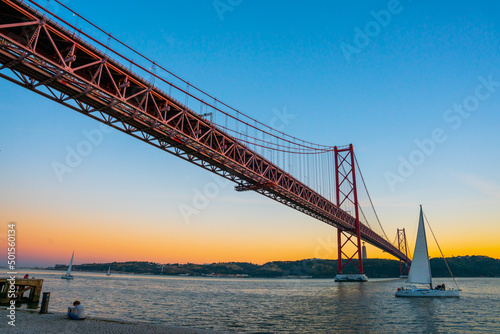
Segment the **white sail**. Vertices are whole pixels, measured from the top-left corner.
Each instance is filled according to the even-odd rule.
[[[71,272],[72,264],[73,263],[74,251],[73,251],[71,259],[66,275],[69,276],[70,276]]]
[[[420,207],[420,213],[417,237],[416,242],[414,253],[409,274],[408,275],[407,283],[420,284],[430,284],[432,287],[431,272],[428,251],[426,237],[422,207]]]

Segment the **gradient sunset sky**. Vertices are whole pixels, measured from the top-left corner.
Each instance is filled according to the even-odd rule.
[[[268,125],[278,109],[294,115],[283,131],[311,142],[332,146],[352,143],[377,212],[389,238],[394,239],[397,228],[405,228],[413,247],[418,217],[418,207],[421,203],[446,256],[483,255],[500,258],[500,31],[498,2],[366,1],[362,3],[287,1],[144,1],[140,2],[73,0],[64,3],[103,28],[188,81]],[[255,193],[236,193],[233,185],[193,165],[115,130],[103,132],[103,139],[61,183],[53,169],[53,162],[65,163],[68,148],[75,149],[89,131],[102,131],[100,123],[0,78],[0,228],[2,265],[6,264],[7,222],[16,222],[20,266],[44,266],[68,262],[74,249],[76,263],[140,260],[167,263],[241,261],[260,263],[276,260],[296,260],[306,258],[336,258],[336,229]],[[178,207],[192,204],[195,194],[214,182],[220,191],[199,214],[184,220]],[[370,245],[368,257],[389,257]],[[75,22],[75,18],[52,3],[50,8]],[[437,246],[430,242],[430,255],[438,256]],[[419,161],[408,171],[405,160]]]

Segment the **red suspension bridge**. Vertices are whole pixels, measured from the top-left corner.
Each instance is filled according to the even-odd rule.
[[[235,191],[254,191],[315,218],[338,229],[338,242],[339,274],[347,263],[352,263],[363,273],[361,242],[365,241],[394,256],[405,264],[410,263],[406,249],[406,235],[398,229],[397,242],[391,243],[384,231],[375,211],[354,154],[352,145],[342,147],[319,145],[286,134],[244,114],[194,86],[112,36],[57,0],[52,0],[69,13],[76,23],[72,24],[61,15],[57,15],[35,1],[0,0],[0,77],[32,91],[236,183]]]

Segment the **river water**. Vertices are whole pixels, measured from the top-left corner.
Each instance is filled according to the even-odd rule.
[[[159,323],[175,326],[186,326],[207,329],[253,333],[500,333],[500,278],[461,278],[456,280],[462,290],[460,298],[440,299],[410,299],[393,297],[395,290],[403,284],[403,280],[372,279],[365,283],[336,283],[331,279],[250,279],[171,277],[147,275],[111,275],[75,272],[75,280],[68,281],[60,278],[61,272],[43,271],[29,271],[33,275],[44,280],[43,291],[51,291],[49,311],[64,312],[73,300],[79,299],[85,306],[89,316],[132,321]],[[435,279],[435,284],[445,283],[449,287],[453,286],[451,279]]]

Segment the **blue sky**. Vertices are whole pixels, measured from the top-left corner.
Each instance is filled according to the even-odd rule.
[[[362,3],[286,1],[154,1],[132,2],[65,1],[70,7],[122,40],[185,79],[266,124],[273,118],[273,109],[284,110],[296,116],[283,130],[289,134],[324,145],[342,145],[353,143],[362,171],[387,234],[392,238],[398,226],[413,231],[416,225],[418,204],[423,204],[436,231],[454,255],[473,253],[500,257],[498,242],[500,195],[499,159],[500,91],[499,48],[498,3],[491,1],[473,3],[462,1],[439,3],[427,1],[368,1]],[[268,260],[313,257],[320,239],[334,233],[333,228],[255,194],[235,193],[232,185],[221,187],[220,192],[191,224],[183,223],[178,211],[179,204],[192,202],[194,191],[213,181],[212,176],[198,168],[116,131],[104,135],[102,141],[61,184],[51,168],[53,161],[64,161],[67,146],[74,148],[85,138],[82,132],[98,128],[98,123],[1,79],[0,84],[1,221],[17,221],[26,231],[41,224],[39,246],[59,243],[48,235],[74,220],[91,230],[122,234],[124,242],[136,235],[138,259],[162,261],[198,262],[244,260],[243,253],[260,253],[248,257],[248,261],[261,262]],[[442,139],[413,171],[391,187],[387,180],[388,172],[397,175],[401,157],[407,161],[420,150],[415,142],[429,140],[436,129],[441,129]],[[186,245],[194,243],[216,248],[203,256],[179,246],[160,253],[140,253],[141,244],[159,232]],[[447,110],[467,102],[474,103],[477,89],[485,95],[458,127]],[[47,258],[65,260],[71,249],[68,245],[65,254],[37,257],[30,251],[25,263],[51,263]],[[368,34],[369,43],[356,46],[359,52],[348,57],[342,47],[348,44],[355,47],[358,30]],[[371,13],[385,13],[393,8],[389,22],[382,28]],[[64,10],[52,3],[50,8],[65,16]],[[121,249],[104,259],[120,258]],[[69,233],[62,237],[81,242]],[[231,9],[221,12],[221,2]],[[139,225],[144,234],[136,233]]]

